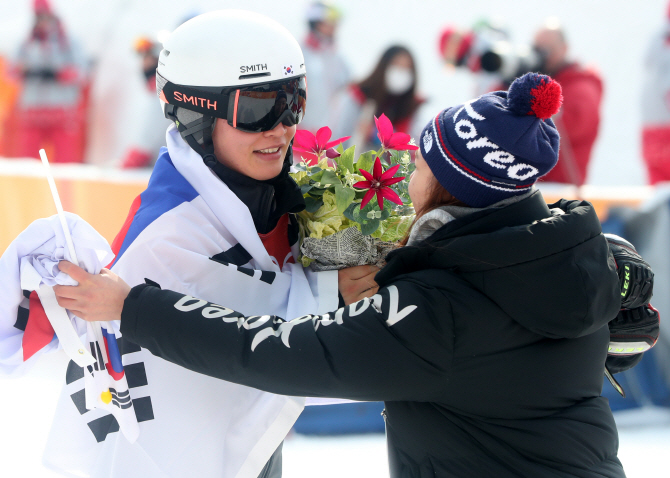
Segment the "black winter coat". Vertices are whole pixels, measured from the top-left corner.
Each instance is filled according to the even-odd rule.
[[[615,424],[606,399],[600,396],[609,335],[607,322],[616,316],[620,306],[619,284],[614,262],[592,206],[586,202],[560,200],[552,213],[538,191],[525,199],[501,209],[487,209],[448,223],[423,242],[394,251],[376,278],[380,285],[379,294],[328,314],[296,318],[288,322],[275,316],[248,317],[221,306],[145,285],[134,288],[124,304],[121,329],[124,336],[159,356],[197,372],[268,391],[288,395],[337,397],[384,402],[391,477],[625,477],[617,456],[618,440]]]

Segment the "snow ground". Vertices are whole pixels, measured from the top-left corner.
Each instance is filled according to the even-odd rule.
[[[4,478],[55,478],[59,475],[41,466],[41,455],[47,438],[67,360],[64,355],[55,354],[40,360],[30,372],[21,378],[0,378],[0,476]],[[304,478],[318,476],[322,478],[381,478],[388,477],[385,440],[383,434],[374,434],[332,437],[316,437],[300,435],[293,433],[285,441],[283,458],[285,478]],[[625,467],[628,478],[650,478],[670,476],[670,410],[660,409],[619,412],[616,416],[620,434],[620,458]]]

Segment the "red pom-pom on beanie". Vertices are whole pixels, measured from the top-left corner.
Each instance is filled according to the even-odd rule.
[[[543,75],[536,73],[527,73],[513,82],[508,91],[508,106],[510,110],[519,115],[533,115],[541,119],[548,119],[559,111],[563,98],[560,84],[547,75]]]
[[[531,90],[531,94],[533,98],[531,102],[531,110],[535,116],[541,119],[548,119],[559,111],[563,101],[561,84],[551,78],[549,82],[543,82],[537,87]]]

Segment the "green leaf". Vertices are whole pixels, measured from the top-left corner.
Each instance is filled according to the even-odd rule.
[[[306,171],[307,169],[307,168],[304,162],[298,162],[293,165],[293,167],[298,171]]]
[[[380,224],[380,219],[365,219],[365,221],[361,223],[361,233],[364,235],[370,235],[374,233],[378,228]]]
[[[380,225],[382,221],[390,217],[391,212],[391,208],[385,206],[384,210],[380,211],[379,210],[376,200],[372,199],[361,211],[359,202],[352,202],[343,213],[345,217],[360,224],[361,224],[361,230],[364,235],[369,235],[375,232]],[[378,218],[368,218],[368,213],[373,212],[381,216]]]
[[[376,158],[370,150],[368,152],[361,154],[355,164],[357,171],[364,170],[371,173],[374,162]]]
[[[348,219],[355,222],[359,222],[358,221],[354,215],[354,210],[361,204],[356,202],[352,203],[344,210],[343,215]]]
[[[376,197],[373,197],[368,203],[362,210],[358,209],[361,218],[367,218],[367,213],[371,211],[378,210],[377,202]]]
[[[319,182],[323,184],[334,185],[342,185],[341,181],[335,172],[331,170],[324,170],[323,174]]]
[[[367,190],[355,190],[355,199],[358,199],[362,200]]]
[[[341,155],[344,151],[343,143],[341,143],[337,145],[335,149],[336,149]]]
[[[392,205],[393,204],[386,200],[384,200],[384,208],[381,212],[380,222],[381,221],[383,221],[387,219],[390,215],[391,211],[391,207],[388,207]]]
[[[341,214],[345,211],[352,202],[355,196],[355,192],[350,188],[346,188],[340,185],[335,185],[335,193],[337,210]]]
[[[309,184],[305,184],[301,186],[300,185],[301,192],[303,195],[310,191],[313,187],[314,186]]]
[[[349,172],[357,172],[354,168],[355,145],[351,147],[344,151],[340,157],[336,159],[338,164]]]
[[[311,172],[309,175],[310,179],[315,182],[320,182],[324,172],[319,168],[314,168],[319,170],[317,171],[319,172],[312,174]]]
[[[324,192],[328,189],[326,188],[317,188],[315,187],[309,191],[309,195],[312,196],[323,196]]]
[[[305,198],[306,207],[306,211],[310,213],[315,213],[324,203],[322,199],[309,196]]]

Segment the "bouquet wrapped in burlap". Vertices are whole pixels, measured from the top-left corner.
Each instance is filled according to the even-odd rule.
[[[297,131],[293,151],[303,159],[294,165],[291,175],[300,187],[305,197],[306,209],[299,214],[301,263],[316,271],[331,270],[367,264],[383,265],[385,257],[405,235],[413,219],[413,212],[408,192],[409,176],[415,167],[407,151],[419,149],[411,143],[409,135],[394,132],[390,122],[384,115],[375,119],[382,148],[378,151],[366,151],[355,159],[355,145],[345,150],[340,144],[349,138],[343,138],[330,142],[331,130],[325,126],[314,135],[306,131]],[[387,169],[382,165],[382,157]]]

